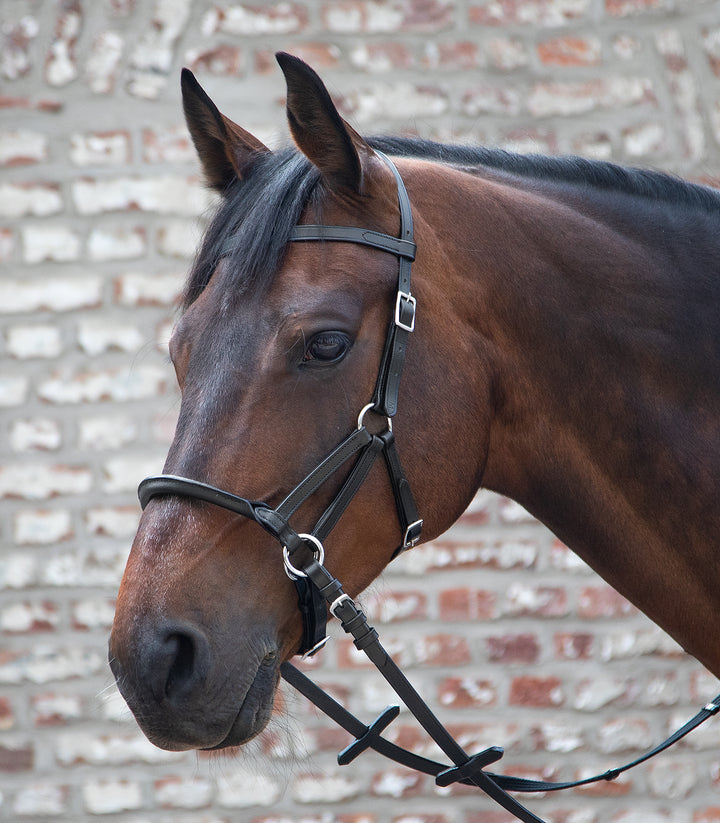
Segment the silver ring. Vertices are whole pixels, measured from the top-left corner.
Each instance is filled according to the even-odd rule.
[[[367,412],[374,409],[374,403],[369,403],[361,409],[360,413],[359,413],[357,426],[358,430],[363,428],[363,424],[364,418]],[[389,417],[386,418],[387,422],[388,430],[392,432],[392,419]]]
[[[297,534],[301,539],[314,544],[315,548],[313,551],[315,561],[322,565],[324,558],[324,548],[320,540],[312,534],[302,533]],[[286,573],[290,579],[296,579],[300,577],[304,578],[308,576],[305,572],[297,568],[291,563],[287,546],[283,546],[283,560]]]

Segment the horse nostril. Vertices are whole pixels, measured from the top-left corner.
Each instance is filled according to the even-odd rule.
[[[203,633],[191,626],[172,626],[160,632],[154,652],[150,657],[150,681],[152,685],[152,691],[157,701],[180,699],[203,684],[209,667],[209,645]]]
[[[166,641],[167,648],[174,655],[168,672],[164,690],[166,697],[171,698],[180,691],[193,677],[195,658],[195,644],[189,636],[177,633],[169,636]]]

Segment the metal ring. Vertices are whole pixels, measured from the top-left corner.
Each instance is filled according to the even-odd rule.
[[[369,403],[361,409],[358,418],[358,422],[357,426],[358,430],[363,429],[363,421],[366,414],[370,410],[374,409],[374,403]],[[386,418],[387,422],[388,430],[392,432],[392,419],[389,417]]]
[[[314,544],[315,548],[313,551],[315,561],[322,565],[324,558],[324,548],[320,540],[312,534],[302,533],[297,534],[301,539]],[[295,579],[308,576],[305,572],[297,568],[291,563],[287,546],[283,546],[283,559],[286,573],[291,579]]]

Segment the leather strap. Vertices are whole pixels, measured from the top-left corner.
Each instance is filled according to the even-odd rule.
[[[351,598],[343,593],[341,587],[324,566],[316,561],[310,561],[304,569],[307,575],[329,601],[331,613],[339,619],[344,630],[353,636],[355,647],[364,652],[425,730],[453,763],[455,767],[445,767],[441,773],[447,775],[443,785],[461,781],[479,787],[494,800],[524,823],[544,823],[540,819],[509,795],[483,770],[483,766],[498,759],[503,754],[501,749],[488,750],[473,757],[468,756],[423,700],[381,644],[377,632],[368,624],[367,619]],[[366,747],[374,747],[372,738]]]
[[[364,750],[370,748],[404,765],[435,777],[438,786],[447,786],[456,782],[477,786],[524,823],[544,823],[506,792],[532,793],[565,790],[603,781],[609,781],[669,748],[711,717],[720,712],[720,694],[706,705],[689,721],[655,748],[627,764],[581,780],[569,782],[547,782],[485,772],[484,767],[501,758],[504,750],[493,746],[469,757],[433,713],[382,646],[377,633],[368,623],[367,619],[351,598],[343,593],[340,583],[319,563],[313,561],[305,568],[308,576],[329,601],[331,612],[339,619],[344,630],[353,636],[355,646],[364,652],[433,740],[455,765],[449,767],[431,760],[420,758],[382,738],[380,733],[397,714],[385,711],[368,728],[288,663],[281,664],[281,675],[332,719],[356,737],[356,741],[337,756],[341,765],[348,763]]]
[[[347,460],[356,455],[359,451],[368,447],[372,441],[372,436],[365,427],[359,427],[343,441],[308,475],[290,493],[277,507],[276,511],[284,518],[288,518],[338,470]]]
[[[401,258],[405,258],[412,262],[415,258],[416,246],[411,238],[406,240],[382,233],[361,228],[341,226],[303,224],[295,227],[291,235],[291,241],[338,241],[355,243],[375,248],[382,251],[391,253]]]
[[[338,522],[343,513],[361,487],[378,455],[383,447],[383,441],[378,436],[372,436],[371,441],[360,456],[358,460],[330,505],[326,509],[313,530],[313,534],[322,542]]]
[[[373,398],[374,408],[380,414],[393,418],[397,411],[399,390],[409,334],[414,330],[416,302],[410,291],[411,267],[412,259],[400,256],[398,266],[398,283],[393,320],[389,327]],[[382,152],[376,152],[388,164],[396,179],[398,200],[400,215],[400,239],[407,242],[413,242],[413,226],[412,211],[408,195],[402,178],[394,164]]]
[[[393,432],[389,430],[381,436],[384,442],[383,455],[391,482],[399,520],[403,537],[400,545],[393,555],[393,559],[403,551],[416,545],[421,536],[423,521],[419,516],[418,511],[411,488],[402,468],[397,451]]]

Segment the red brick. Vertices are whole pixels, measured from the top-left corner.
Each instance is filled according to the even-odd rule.
[[[418,662],[428,665],[454,665],[468,663],[472,660],[466,637],[446,634],[438,634],[422,638],[415,644],[415,648]]]
[[[74,631],[111,630],[115,607],[115,599],[98,597],[71,603],[71,625]]]
[[[48,137],[39,132],[24,129],[19,131],[8,131],[0,132],[0,166],[9,168],[40,163],[48,160]]]
[[[143,147],[143,160],[148,163],[188,163],[195,159],[195,151],[188,132],[185,127],[162,129],[144,129],[142,133]]]
[[[663,6],[666,0],[605,0],[605,9],[608,15],[616,17],[623,17],[645,13],[655,10]]]
[[[0,261],[4,262],[10,260],[15,246],[15,236],[13,231],[8,228],[0,228]]]
[[[206,15],[204,24],[205,34],[216,32],[242,36],[253,36],[274,34],[283,35],[304,30],[308,23],[308,16],[306,7],[298,3],[279,3],[267,5],[258,2],[254,4],[245,4],[227,5],[223,8],[217,7]]]
[[[559,617],[568,614],[568,601],[566,588],[561,587],[526,584],[512,584],[507,590],[507,603],[504,607],[503,612],[515,616]]]
[[[43,693],[32,697],[31,702],[35,727],[49,727],[66,725],[72,721],[80,719],[84,709],[82,699],[76,694]]]
[[[377,773],[372,777],[371,790],[372,795],[379,797],[406,798],[415,797],[423,793],[426,780],[424,775],[405,769],[397,769]]]
[[[489,620],[496,616],[497,610],[497,596],[495,592],[481,590],[476,591],[463,587],[441,591],[438,596],[439,611],[441,620],[448,621]]]
[[[14,108],[51,113],[61,112],[64,108],[64,104],[58,100],[42,99],[34,101],[25,97],[17,97],[0,95],[0,109]]]
[[[485,0],[485,2],[472,4],[469,9],[469,18],[471,23],[483,26],[495,25],[502,26],[519,24],[549,26],[560,26],[587,16],[591,8],[590,0]]]
[[[444,621],[466,621],[471,619],[471,593],[468,588],[459,588],[442,591],[439,594],[439,602],[440,618]]]
[[[527,100],[527,108],[534,117],[585,115],[592,111],[614,109],[657,102],[651,79],[643,76],[617,75],[572,82],[539,82],[535,84]]]
[[[100,165],[104,166],[127,165],[131,160],[131,133],[122,130],[105,132],[78,133],[71,136],[70,159],[75,165],[83,167]]]
[[[6,697],[0,697],[0,731],[4,731],[12,728],[15,724],[15,717],[10,699]]]
[[[57,604],[50,602],[24,602],[8,605],[0,611],[0,627],[6,634],[33,634],[53,631],[57,626],[60,619]]]
[[[598,585],[594,586],[586,586],[581,589],[578,602],[577,612],[580,617],[593,620],[600,618],[613,618],[626,617],[637,613],[637,608],[611,587],[606,585]]]
[[[427,617],[427,595],[419,591],[396,591],[392,592],[384,591],[380,593],[372,593],[361,598],[363,610],[371,621],[375,621],[379,623],[390,623],[408,620],[417,620]]]
[[[537,547],[532,541],[518,540],[487,544],[481,541],[468,539],[463,540],[448,536],[434,541],[428,552],[428,571],[480,568],[508,570],[515,570],[533,568],[537,560]]]
[[[593,653],[594,647],[595,635],[588,633],[572,632],[555,633],[554,640],[555,655],[557,659],[568,660],[586,660],[591,658]]]
[[[243,52],[238,47],[225,44],[220,44],[212,48],[202,51],[193,51],[188,56],[189,68],[194,72],[201,74],[205,73],[217,76],[238,76],[243,74],[246,62]]]
[[[638,718],[624,714],[620,717],[607,722],[600,728],[597,737],[597,745],[605,754],[612,754],[636,751],[640,752],[650,747],[653,742],[653,735],[647,721],[643,718]]]
[[[23,772],[32,770],[35,762],[35,753],[32,746],[29,744],[23,746],[13,747],[4,745],[0,745],[0,773],[5,772]]]
[[[83,10],[80,0],[64,0],[59,6],[59,13],[57,19],[55,33],[55,39],[48,52],[45,67],[45,75],[47,82],[54,86],[63,86],[75,79],[78,73],[75,51],[78,35],[82,27],[83,15]]]
[[[447,678],[440,683],[438,694],[438,699],[441,705],[450,708],[482,708],[497,704],[497,688],[491,681],[483,679],[453,677]]]
[[[533,633],[524,633],[526,634],[506,635],[488,637],[486,641],[487,651],[489,661],[505,664],[512,663],[521,663],[528,664],[537,662],[540,654],[540,643],[537,635]]]
[[[345,637],[340,637],[336,645],[336,651],[337,665],[341,668],[368,668],[373,666],[364,653],[358,652],[349,638]],[[383,642],[387,647],[387,639],[383,637]]]
[[[318,72],[338,67],[341,53],[339,48],[333,44],[321,42],[295,42],[288,45],[285,50],[308,63]],[[253,59],[255,71],[260,74],[275,74],[277,70],[277,63],[274,49],[260,49],[255,51]]]
[[[471,41],[453,41],[449,42],[429,43],[425,47],[422,64],[433,70],[466,70],[475,69],[482,65],[483,57],[479,45]],[[472,521],[478,518],[487,518],[487,511],[475,511],[467,514],[467,520]]]
[[[521,676],[513,679],[508,704],[518,706],[529,706],[541,708],[552,708],[564,704],[564,695],[562,687],[562,682],[559,678],[551,676],[545,677]]]
[[[352,742],[352,738],[342,729],[337,727],[331,728],[320,727],[310,729],[308,733],[310,746],[313,750],[324,751],[339,752]]]
[[[708,29],[703,30],[703,45],[711,70],[716,77],[720,77],[720,28]]]
[[[6,22],[2,30],[3,37],[0,41],[3,51],[3,74],[7,79],[15,80],[29,73],[32,69],[31,50],[32,43],[40,30],[36,19],[28,14],[24,16],[16,23]]]
[[[447,0],[408,0],[403,3],[379,3],[372,0],[341,0],[341,2],[326,3],[322,8],[322,22],[330,31],[348,33],[363,33],[421,31],[429,32],[441,30],[452,24],[454,15],[454,3]]]
[[[565,36],[541,42],[537,47],[538,55],[544,65],[568,67],[569,66],[586,66],[599,64],[601,60],[601,44],[597,38],[589,38]]]
[[[412,54],[406,45],[394,42],[376,42],[374,43],[363,43],[354,48],[350,55],[350,61],[356,69],[373,73],[382,73],[411,68],[414,62]]]
[[[546,129],[527,127],[515,128],[503,132],[501,144],[504,148],[519,153],[535,153],[558,154],[558,136],[555,131]]]
[[[402,724],[402,715],[401,719],[395,722],[390,728],[385,736],[397,745],[408,750],[418,754],[422,753],[427,745],[427,735],[416,725]],[[453,734],[452,728],[447,727],[451,734]]]

